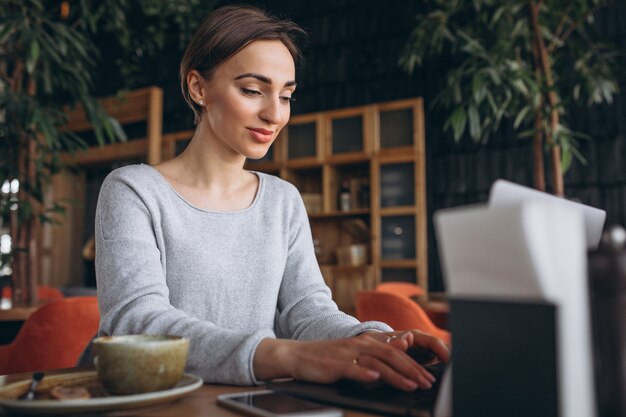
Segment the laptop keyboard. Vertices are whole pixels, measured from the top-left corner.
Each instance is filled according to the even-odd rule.
[[[438,363],[424,367],[435,376],[436,381],[431,389],[425,390],[418,390],[410,392],[401,391],[384,382],[364,383],[351,380],[343,380],[333,384],[340,394],[345,396],[371,400],[373,402],[384,402],[388,404],[395,404],[402,407],[420,409],[433,409],[436,400],[440,382],[446,365],[442,363]]]
[[[364,411],[391,415],[416,417],[431,416],[434,408],[440,383],[446,366],[443,362],[424,367],[435,376],[436,381],[430,390],[418,390],[411,392],[401,391],[384,382],[366,383],[349,380],[344,380],[331,384],[317,384],[300,381],[290,381],[270,383],[269,388],[275,391],[281,392],[337,406],[359,409]]]

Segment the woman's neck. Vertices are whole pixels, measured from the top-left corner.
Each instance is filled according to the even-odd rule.
[[[251,204],[257,191],[258,177],[243,169],[245,157],[221,145],[220,141],[212,140],[206,136],[202,136],[202,130],[197,128],[193,137],[186,149],[178,156],[155,167],[181,195],[194,205],[205,209],[221,211],[241,210]]]

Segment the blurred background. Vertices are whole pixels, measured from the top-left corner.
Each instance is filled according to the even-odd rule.
[[[490,59],[498,54],[498,41],[529,38],[532,25],[523,5],[509,10],[517,2],[473,1],[426,2],[415,0],[270,0],[235,2],[256,6],[300,24],[310,35],[303,45],[304,59],[297,71],[298,88],[291,112],[295,116],[419,97],[424,99],[425,177],[425,192],[428,257],[428,291],[437,292],[444,290],[432,226],[432,213],[441,208],[486,201],[491,183],[500,177],[529,186],[535,186],[532,127],[533,111],[519,104],[492,126],[506,93],[489,103],[490,84],[497,81],[488,70],[503,64]],[[564,176],[564,196],[607,210],[607,224],[626,224],[626,57],[626,0],[609,2],[589,1],[544,1],[542,15],[564,39],[570,27],[580,43],[570,50],[556,37],[543,34],[554,59],[555,82],[568,81],[568,86],[558,91],[560,120],[567,129],[560,143],[565,144],[563,162],[568,168]],[[193,115],[182,99],[177,69],[187,41],[202,17],[215,8],[235,1],[121,1],[91,2],[83,1],[28,1],[21,4],[5,0],[2,4],[6,16],[23,12],[22,7],[41,8],[41,13],[54,21],[80,30],[85,38],[85,52],[94,62],[88,69],[92,82],[88,90],[92,97],[111,97],[155,85],[162,89],[162,134],[193,130]],[[75,203],[84,208],[73,249],[67,249],[65,268],[43,267],[39,282],[59,286],[94,286],[93,264],[88,244],[93,234],[93,215],[101,180],[115,167],[139,161],[131,157],[81,167],[85,182],[83,201]],[[146,136],[146,120],[123,124],[128,141]],[[3,31],[3,72],[9,73],[16,68],[7,43],[7,31]],[[533,78],[519,76],[526,86],[511,82],[511,87],[529,95],[528,86],[535,86],[538,94],[547,97],[545,87],[533,85]],[[554,191],[548,145],[545,145],[546,190]],[[94,131],[80,131],[79,136],[88,146],[104,142]],[[503,77],[522,72],[511,59]],[[8,173],[3,179],[5,196],[12,194]],[[449,22],[448,33],[432,22],[436,20]],[[519,47],[520,62],[530,53]],[[9,236],[8,220],[3,221],[4,235]],[[471,70],[487,74],[482,82]],[[26,54],[35,55],[31,42]],[[48,236],[48,247],[58,241]],[[38,92],[44,90],[45,80],[41,80]],[[498,4],[509,4],[499,13]],[[63,93],[54,98],[63,104]],[[0,22],[0,32],[9,26]]]

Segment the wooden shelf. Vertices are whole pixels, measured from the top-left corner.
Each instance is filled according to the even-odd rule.
[[[362,162],[367,162],[371,159],[371,155],[368,155],[361,152],[357,153],[336,154],[328,156],[326,163],[330,165],[341,165],[357,163]]]
[[[372,289],[382,280],[384,270],[385,279],[413,280],[424,288],[428,286],[426,201],[423,105],[422,98],[416,98],[351,108],[294,116],[273,145],[272,160],[247,164],[250,169],[275,173],[294,184],[319,211],[309,214],[313,236],[322,251],[320,268],[337,304],[345,312],[353,312],[356,293],[361,290]],[[362,266],[336,265],[338,247],[345,252],[348,245],[368,243],[368,264]],[[352,211],[337,211],[338,192],[345,182],[349,184]],[[382,259],[383,251],[386,255],[398,254],[412,259]],[[387,204],[394,202],[398,205],[381,207],[381,194]],[[294,148],[290,151],[290,135]],[[394,215],[403,219],[388,219]],[[290,159],[287,155],[299,155]]]
[[[415,259],[382,259],[380,263],[381,268],[415,268],[418,263]]]
[[[290,160],[285,163],[285,167],[289,169],[305,169],[316,168],[321,166],[321,161],[314,158],[304,158],[298,159]]]
[[[394,216],[409,215],[413,215],[416,210],[415,206],[401,206],[397,207],[386,207],[380,209],[380,216]]]
[[[327,219],[342,218],[369,215],[371,211],[365,208],[363,209],[357,209],[345,212],[341,211],[324,212],[320,213],[315,213],[309,214],[309,219]]]

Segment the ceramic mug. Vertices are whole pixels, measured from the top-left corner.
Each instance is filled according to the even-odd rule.
[[[93,341],[94,361],[100,381],[109,394],[118,395],[136,394],[164,390],[174,387],[182,377],[187,360],[189,345],[189,339],[180,336],[160,335],[121,335],[119,336],[105,336],[97,338]]]

